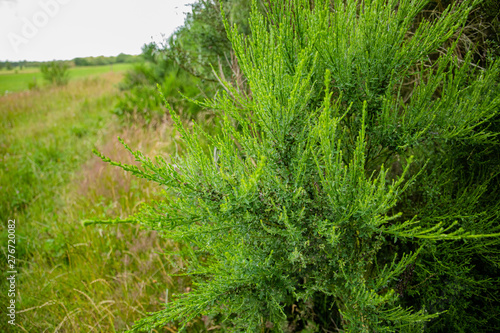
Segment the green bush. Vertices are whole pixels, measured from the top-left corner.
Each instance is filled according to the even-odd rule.
[[[154,119],[158,119],[164,116],[167,112],[164,101],[158,93],[158,89],[167,97],[167,101],[173,106],[187,119],[193,118],[201,110],[200,106],[185,99],[185,97],[194,99],[200,96],[201,93],[199,87],[201,80],[186,73],[177,68],[170,61],[166,60],[158,63],[142,63],[135,66],[131,71],[127,72],[124,79],[121,83],[121,89],[125,91],[123,96],[119,100],[113,112],[122,118],[132,119],[137,116],[149,123]]]
[[[250,21],[251,37],[245,37],[226,22],[226,29],[252,95],[248,95],[226,82],[224,91],[203,105],[219,111],[222,134],[211,136],[198,125],[187,131],[173,109],[169,110],[185,143],[184,155],[152,160],[126,146],[143,168],[102,159],[166,188],[165,200],[143,207],[133,220],[184,245],[183,255],[190,265],[183,271],[195,281],[194,289],[169,301],[165,309],[137,323],[132,331],[143,331],[177,321],[185,325],[201,314],[227,331],[265,332],[307,332],[343,330],[353,332],[492,331],[500,328],[499,279],[499,183],[498,126],[500,102],[499,86],[500,60],[490,63],[485,71],[471,64],[472,52],[460,60],[451,52],[441,52],[437,60],[430,62],[428,57],[445,44],[465,22],[474,2],[467,0],[445,10],[441,16],[431,22],[424,19],[414,30],[414,19],[427,4],[427,0],[317,0],[295,0],[270,3],[264,16],[254,4]]]
[[[69,80],[69,71],[68,73],[69,66],[67,63],[58,61],[53,61],[48,63],[44,63],[40,66],[40,70],[42,74],[43,78],[51,84],[55,85],[62,86],[67,84]]]

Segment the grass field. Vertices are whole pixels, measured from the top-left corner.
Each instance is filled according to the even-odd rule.
[[[29,89],[29,84],[36,82],[38,86],[42,86],[45,84],[42,76],[38,68],[25,68],[21,70],[18,68],[16,69],[0,71],[0,95],[4,95],[7,92],[15,92]],[[71,80],[109,72],[122,72],[131,68],[134,64],[113,64],[115,65],[94,66],[74,67],[69,69],[69,76]]]
[[[16,219],[16,268],[18,272],[16,288],[17,326],[13,329],[4,318],[0,322],[0,332],[119,332],[131,327],[134,321],[144,316],[148,312],[160,310],[166,301],[167,290],[170,295],[186,291],[189,285],[187,280],[169,276],[184,264],[174,257],[163,255],[165,251],[174,249],[176,245],[136,226],[131,225],[82,227],[81,221],[90,218],[126,217],[133,213],[141,203],[157,197],[157,189],[117,168],[105,164],[90,152],[94,147],[113,159],[128,163],[136,163],[115,138],[119,135],[132,147],[149,155],[166,154],[174,149],[170,126],[166,122],[146,127],[142,125],[122,126],[110,112],[119,93],[115,87],[123,75],[115,71],[97,75],[97,69],[94,76],[72,81],[65,87],[50,87],[0,96],[0,157],[0,214],[2,221],[0,228],[0,241],[4,256],[1,262],[6,263],[7,219]],[[0,294],[0,304],[8,302],[6,292]],[[174,325],[157,332],[176,332]],[[8,283],[3,277],[0,287],[5,291]]]

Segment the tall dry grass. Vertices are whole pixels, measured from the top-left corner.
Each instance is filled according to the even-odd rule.
[[[170,125],[166,122],[146,126],[139,124],[124,127],[110,112],[119,93],[115,86],[121,76],[110,72],[97,78],[71,82],[66,86],[19,93],[1,97],[0,115],[3,133],[0,139],[3,165],[0,170],[0,184],[7,194],[2,199],[4,216],[18,220],[17,240],[18,277],[17,286],[17,326],[14,328],[1,321],[0,331],[39,332],[117,332],[130,328],[134,321],[145,316],[148,312],[161,310],[167,300],[167,295],[184,292],[189,288],[189,280],[170,276],[182,262],[178,258],[162,254],[166,251],[175,250],[177,245],[135,225],[103,226],[83,227],[80,221],[91,218],[125,217],[134,213],[140,204],[158,197],[159,189],[116,168],[105,164],[90,152],[94,147],[113,159],[128,163],[135,163],[130,155],[119,143],[116,137],[120,136],[132,147],[150,155],[167,154],[175,148]],[[0,230],[3,245],[6,238],[6,219]],[[174,325],[162,331],[177,331]],[[17,204],[12,204],[14,195],[19,196]],[[1,295],[2,304],[7,300]]]

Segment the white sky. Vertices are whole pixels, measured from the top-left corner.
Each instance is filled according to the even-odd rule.
[[[34,61],[63,60],[89,56],[115,56],[120,53],[139,54],[143,45],[152,41],[162,41],[161,34],[168,36],[184,22],[185,14],[191,9],[188,5],[196,0],[0,0],[0,61],[8,61],[29,60]]]

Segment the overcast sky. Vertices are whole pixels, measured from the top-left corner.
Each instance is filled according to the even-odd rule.
[[[189,4],[195,0],[4,0],[0,0],[0,61],[8,61],[28,60],[39,61],[72,59],[76,57],[97,56],[102,55],[109,56],[121,53],[139,54],[143,44],[148,43],[153,39],[160,42],[162,33],[168,36],[184,22],[185,15],[190,9]]]

